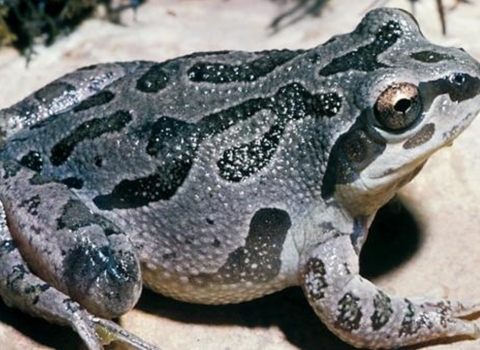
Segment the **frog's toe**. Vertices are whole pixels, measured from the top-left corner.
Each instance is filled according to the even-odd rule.
[[[416,304],[421,305],[422,309],[426,312],[437,312],[447,316],[460,318],[472,315],[480,312],[480,302],[476,301],[471,301],[467,300],[463,301],[459,301],[443,299],[428,299],[423,297],[421,298],[411,298],[411,301]]]
[[[113,341],[120,341],[127,344],[131,345],[134,349],[141,350],[159,350],[158,348],[142,340],[142,339],[127,331],[112,321],[96,317],[92,317],[92,321],[95,325],[95,329],[97,334],[101,337],[103,341],[107,344]]]

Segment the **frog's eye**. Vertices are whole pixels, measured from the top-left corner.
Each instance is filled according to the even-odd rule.
[[[408,83],[401,83],[392,85],[383,91],[377,100],[374,107],[374,113],[380,127],[388,131],[399,132],[415,124],[420,118],[422,114],[422,102],[419,94],[418,89],[415,85]]]

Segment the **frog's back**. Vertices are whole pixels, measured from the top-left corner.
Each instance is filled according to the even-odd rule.
[[[163,63],[137,62],[94,66],[71,74],[83,77],[77,85],[91,93],[76,97],[74,79],[62,79],[49,85],[19,104],[1,112],[10,119],[28,106],[37,111],[24,124],[32,124],[8,138],[2,148],[2,159],[17,159],[23,165],[66,184],[92,209],[119,224],[139,248],[140,259],[171,275],[197,275],[198,284],[212,279],[213,273],[231,283],[242,280],[265,281],[277,276],[280,270],[280,256],[288,234],[301,232],[299,219],[320,197],[320,185],[326,154],[312,151],[312,147],[328,149],[329,133],[319,120],[333,118],[337,113],[342,99],[335,91],[312,81],[315,66],[311,52],[282,50],[256,53],[228,52],[197,54]],[[85,84],[100,76],[110,81],[100,88],[85,89]],[[272,251],[265,255],[265,247]]]

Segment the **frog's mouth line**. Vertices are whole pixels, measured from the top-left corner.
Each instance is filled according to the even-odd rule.
[[[460,122],[449,131],[442,134],[442,137],[444,141],[451,140],[444,146],[450,146],[452,145],[454,140],[465,130],[480,112],[480,109],[478,109],[474,112],[469,113],[463,118],[462,118]]]

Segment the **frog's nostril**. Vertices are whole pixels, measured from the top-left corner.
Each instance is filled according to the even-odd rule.
[[[451,82],[455,84],[460,86],[464,84],[466,82],[466,78],[464,74],[458,73],[454,73],[450,78]]]

